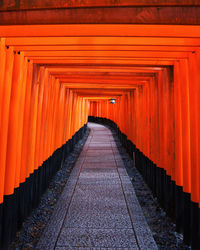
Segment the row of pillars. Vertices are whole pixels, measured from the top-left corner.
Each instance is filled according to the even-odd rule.
[[[191,53],[188,59],[182,59],[174,63],[173,67],[164,67],[146,84],[139,84],[134,90],[130,90],[118,97],[115,104],[110,104],[109,100],[95,101],[91,102],[90,116],[105,118],[114,121],[121,132],[127,136],[127,140],[131,141],[141,153],[144,158],[149,160],[158,168],[164,171],[165,174],[183,195],[183,204],[179,208],[185,211],[182,215],[184,221],[182,226],[177,225],[177,230],[182,232],[186,230],[184,238],[185,242],[190,244],[193,237],[195,244],[200,241],[200,229],[198,220],[198,216],[200,209],[200,173],[199,166],[200,144],[200,119],[199,115],[200,105],[200,98],[198,98],[200,91],[200,76],[199,72],[200,62],[200,51],[194,53]],[[173,195],[172,203],[176,202]],[[191,222],[196,225],[190,225]]]
[[[66,142],[72,139],[75,133],[81,129],[87,123],[88,115],[89,102],[61,84],[58,79],[51,75],[46,67],[34,64],[24,56],[24,52],[14,51],[13,46],[5,47],[5,40],[1,38],[0,43],[0,167],[0,249],[6,249],[8,242],[14,238],[16,232],[13,228],[16,221],[15,217],[19,216],[14,211],[21,207],[19,212],[24,218],[24,207],[24,203],[30,203],[30,200],[25,200],[25,196],[21,198],[21,193],[16,194],[16,191],[21,189],[23,185],[30,181],[31,176],[37,174],[31,185],[37,185],[42,183],[42,176],[49,176],[49,171],[56,172],[51,169],[59,167],[52,164],[58,165],[57,157],[61,159]],[[37,171],[42,166],[47,172],[41,174]],[[30,192],[28,196],[35,196],[34,192]],[[25,189],[30,189],[33,187],[29,185]],[[58,152],[54,154],[57,149],[62,149]],[[50,162],[44,162],[51,158]],[[1,238],[3,243],[1,245]]]

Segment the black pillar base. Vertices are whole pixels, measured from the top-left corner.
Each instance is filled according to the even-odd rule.
[[[19,200],[18,198],[18,210],[17,225],[18,229],[21,228],[23,222],[26,214],[25,209],[25,201],[26,203],[25,196],[25,188],[26,184],[25,183],[21,183],[19,189],[20,190],[18,196]]]
[[[175,222],[175,182],[171,180],[171,177],[167,175],[165,175],[164,192],[164,208],[168,216],[170,216]]]
[[[4,196],[3,209],[2,231],[2,244],[1,249],[5,250],[8,249],[9,242],[11,242],[14,238],[15,233],[16,235],[17,227],[17,220],[16,216],[17,206],[17,197],[16,193],[17,193],[15,190],[14,194]]]
[[[191,202],[191,225],[190,223],[191,227],[190,229],[191,233],[191,245],[192,249],[196,249],[194,250],[200,249],[200,238],[198,234],[199,234],[199,214],[200,216],[199,209],[200,211],[198,204],[199,203]]]
[[[183,196],[183,210],[184,214],[183,221],[183,240],[185,244],[190,245],[191,241],[191,233],[190,229],[191,217],[191,211],[190,207],[191,203],[191,199],[189,198],[191,198],[189,193],[185,193],[184,191]]]
[[[1,203],[0,206],[0,247],[2,244],[2,233],[3,219],[3,203]]]
[[[180,233],[183,233],[183,212],[184,214],[183,209],[183,190],[181,186],[177,186],[176,184],[175,191],[175,217],[176,227],[176,231]]]

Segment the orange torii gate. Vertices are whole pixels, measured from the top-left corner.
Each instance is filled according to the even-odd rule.
[[[85,130],[89,115],[93,121],[110,123],[116,128],[123,143],[131,155],[135,154],[136,164],[161,204],[176,222],[177,230],[183,232],[185,243],[191,243],[194,249],[198,249],[200,242],[200,181],[199,161],[200,149],[199,144],[200,130],[199,113],[200,101],[198,97],[200,89],[199,79],[200,53],[200,5],[198,0],[186,1],[170,0],[154,1],[150,4],[148,0],[133,1],[102,1],[98,3],[92,0],[63,2],[48,0],[44,4],[40,1],[22,1],[8,0],[0,4],[0,134],[0,248],[6,249],[8,244],[14,237],[17,229],[33,207],[37,206],[40,196],[48,185],[49,178],[54,174]],[[117,99],[114,105],[108,101],[112,98]]]

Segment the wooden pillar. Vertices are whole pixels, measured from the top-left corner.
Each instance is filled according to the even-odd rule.
[[[6,66],[5,68],[6,60],[6,51],[5,42],[5,38],[0,38],[0,104],[2,108],[2,100],[3,96],[4,92],[3,94],[4,85],[4,81]],[[1,114],[2,110],[0,108],[0,117],[2,117]]]
[[[30,109],[31,95],[32,81],[33,69],[33,65],[32,61],[28,61],[27,70],[27,79],[26,88],[25,99],[24,108],[23,127],[23,136],[22,143],[21,158],[21,162],[20,181],[21,183],[25,182],[25,180],[29,175],[29,173],[27,171],[27,167],[29,164],[29,157],[28,153],[29,143],[29,139],[28,141],[30,130],[29,124],[30,114]]]
[[[43,117],[42,116],[42,109],[44,94],[44,77],[45,71],[44,67],[40,67],[37,79],[38,88],[38,106],[37,110],[36,133],[35,153],[35,159],[34,166],[38,168],[42,163],[40,156],[40,152],[41,148],[40,142],[42,134],[41,135],[42,121]]]
[[[20,55],[22,58],[22,64],[20,69],[21,73],[20,77],[21,85],[19,86],[20,88],[20,99],[19,104],[18,123],[18,132],[17,145],[18,143],[17,150],[17,159],[16,164],[15,183],[15,188],[18,188],[20,184],[20,178],[21,164],[22,164],[21,160],[21,156],[23,137],[23,127],[24,109],[26,88],[27,80],[27,58],[24,58],[23,54],[21,52]]]
[[[18,170],[16,164],[18,152],[19,134],[19,127],[20,123],[19,119],[20,113],[22,110],[20,109],[20,105],[21,91],[23,86],[22,77],[22,71],[24,59],[23,55],[21,54],[16,53],[14,56],[14,64],[13,69],[12,86],[10,103],[9,118],[8,130],[7,151],[6,163],[5,180],[6,178],[5,185],[5,195],[9,195],[13,194],[15,186],[17,186],[15,182],[16,175]]]
[[[14,60],[13,47],[9,47],[6,51],[6,56],[5,73],[4,84],[2,81],[1,84],[3,93],[2,97],[1,108],[1,117],[4,119],[1,119],[0,126],[1,126],[0,131],[1,150],[0,151],[0,166],[1,164],[0,171],[0,203],[4,202],[3,201],[4,189],[5,174],[6,166],[7,145],[8,133],[9,115],[10,105],[10,101],[12,84],[13,64]]]
[[[29,125],[28,123],[29,131],[28,136],[27,162],[27,176],[29,176],[34,172],[35,164],[35,152],[36,134],[37,116],[38,98],[39,86],[37,82],[38,72],[39,68],[37,67],[39,66],[33,65],[33,77],[31,89],[30,107],[29,116]]]

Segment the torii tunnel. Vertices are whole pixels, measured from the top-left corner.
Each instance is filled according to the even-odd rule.
[[[73,148],[76,142],[83,136],[88,120],[110,124],[117,130],[121,140],[131,156],[135,159],[136,165],[162,206],[176,223],[177,231],[183,233],[185,242],[192,245],[194,249],[200,249],[200,174],[199,167],[200,145],[200,116],[200,4],[198,0],[151,0],[130,0],[72,1],[53,0],[39,1],[5,0],[0,2],[0,152],[0,249],[5,249],[14,238],[17,230],[33,208],[37,206],[41,195],[47,186],[50,178],[58,169],[67,155]],[[110,99],[115,99],[115,104],[110,103]]]

